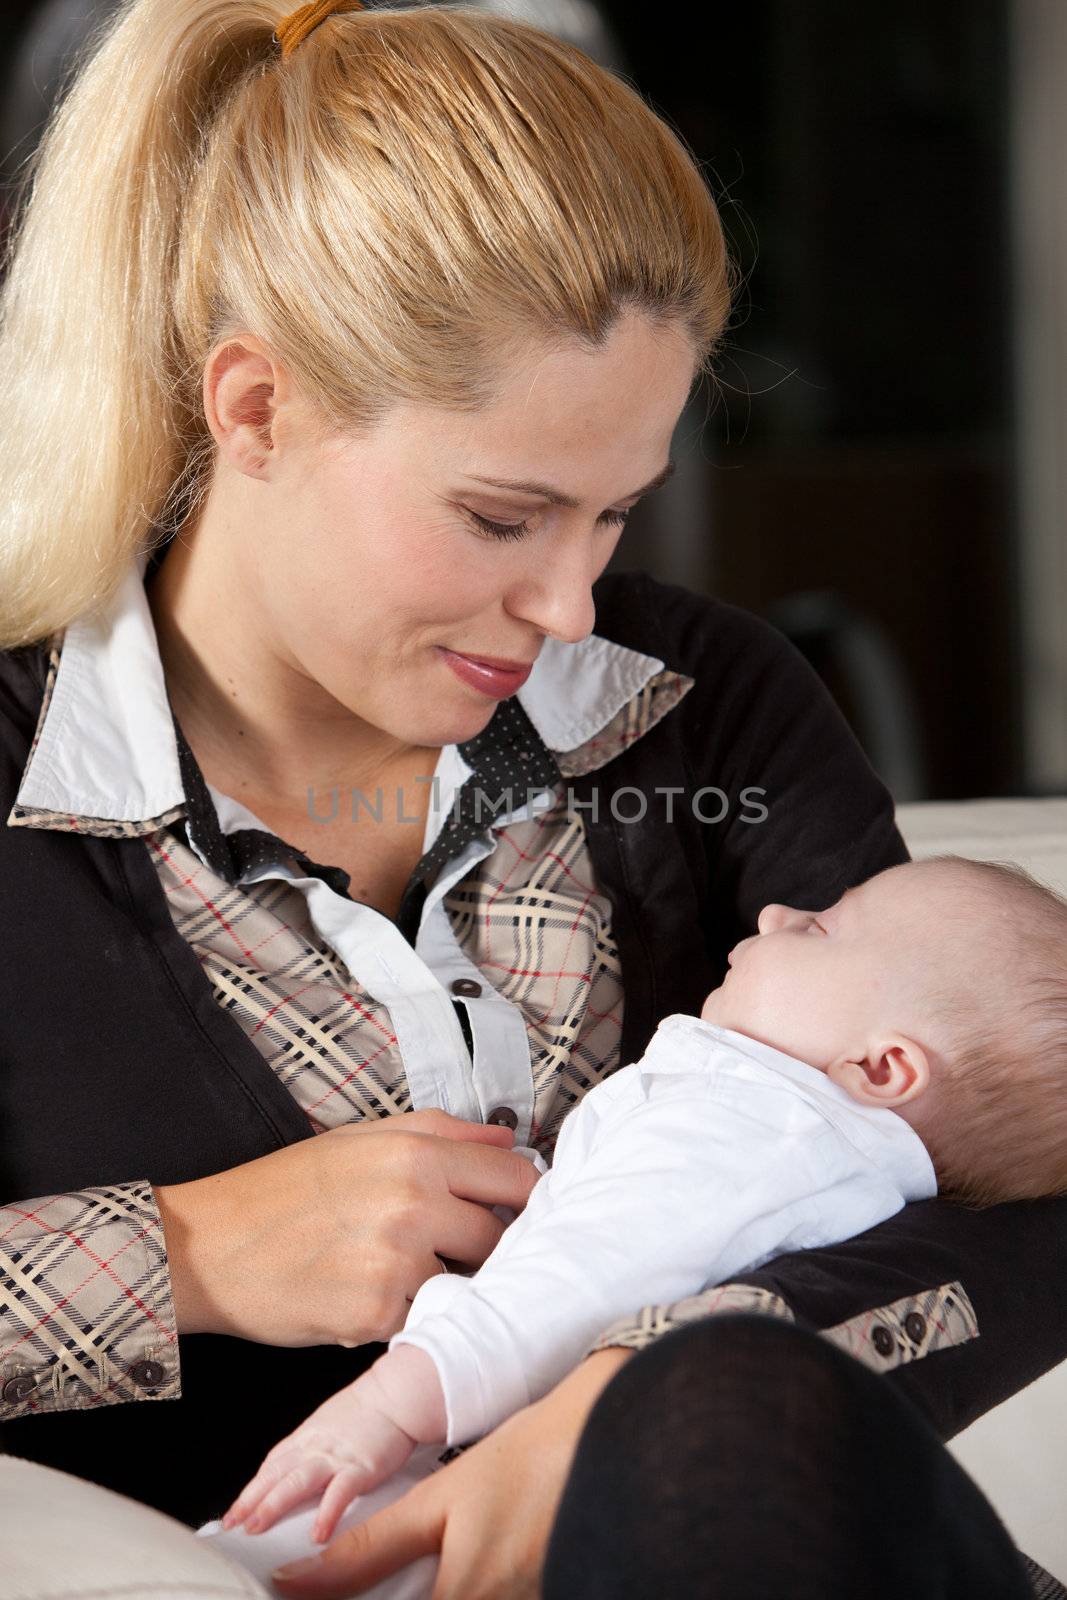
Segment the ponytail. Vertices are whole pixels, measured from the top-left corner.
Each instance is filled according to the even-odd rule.
[[[475,410],[491,401],[509,348],[522,338],[600,342],[626,306],[682,326],[706,368],[729,313],[731,273],[716,208],[693,155],[627,82],[543,30],[462,5],[381,8],[331,15],[284,60],[271,36],[286,7],[275,0],[125,0],[86,46],[27,171],[7,247],[7,274],[0,295],[0,650],[41,640],[112,599],[133,557],[184,525],[209,490],[216,452],[201,403],[204,368],[215,343],[244,328],[265,341],[328,431],[367,428],[398,400]]]

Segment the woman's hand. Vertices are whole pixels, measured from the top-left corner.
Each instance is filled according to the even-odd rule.
[[[433,1108],[331,1130],[216,1175],[154,1190],[163,1221],[179,1333],[215,1332],[281,1346],[384,1341],[401,1328],[419,1286],[442,1268],[436,1256],[479,1267],[496,1246],[505,1225],[488,1208],[499,1203],[521,1212],[539,1175],[530,1160],[511,1151],[512,1130],[463,1121]]]
[[[320,1556],[288,1567],[289,1577],[272,1576],[275,1584],[285,1595],[339,1600],[358,1595],[421,1557],[439,1553],[439,1566],[431,1600],[540,1600],[542,1570],[550,1533],[582,1429],[596,1399],[633,1352],[611,1347],[591,1355],[541,1400],[511,1416],[495,1430],[378,1514],[342,1533]]]

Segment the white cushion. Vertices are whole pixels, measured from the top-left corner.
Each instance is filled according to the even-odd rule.
[[[191,1528],[149,1507],[57,1470],[11,1456],[0,1456],[0,1597],[4,1600],[80,1600],[114,1595],[131,1600],[260,1600],[269,1593],[247,1570],[229,1560],[211,1542],[198,1539]]]
[[[941,853],[952,853],[975,859],[1015,861],[1058,892],[1067,894],[1067,798],[1042,799],[983,799],[947,802],[921,802],[897,807],[897,822],[913,857],[919,859]]]

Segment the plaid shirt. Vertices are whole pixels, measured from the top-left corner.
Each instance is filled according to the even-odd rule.
[[[654,656],[595,635],[573,647],[547,643],[523,692],[500,705],[479,737],[441,751],[421,856],[395,922],[347,898],[348,876],[276,839],[253,814],[206,784],[171,713],[143,588],[142,563],[104,624],[76,623],[54,640],[34,736],[7,825],[143,839],[176,928],[208,975],[210,994],[262,1054],[312,1130],[432,1104],[481,1121],[503,1106],[514,1115],[516,1139],[549,1152],[564,1115],[589,1087],[619,1066],[623,1000],[608,897],[597,888],[581,811],[563,803],[566,781],[623,758],[639,800],[659,770],[626,750],[665,718],[695,683]],[[180,1368],[163,1234],[149,1179],[130,1180],[0,1207],[0,1422],[40,1411],[82,1409],[180,1394]],[[921,1372],[931,1351],[986,1342],[950,1261],[977,1271],[969,1234],[986,1223],[931,1200],[854,1243],[818,1252],[821,1276],[787,1258],[672,1306],[651,1306],[612,1326],[594,1344],[640,1348],[693,1318],[742,1309],[805,1319],[879,1371]],[[726,892],[749,900],[746,917],[784,883],[832,879],[833,831],[885,807],[846,730],[777,636],[744,614],[673,590],[655,590],[655,605],[678,618],[647,633],[668,642],[706,606],[717,618],[705,657],[687,646],[680,658],[703,662],[696,723],[700,751],[722,751],[809,810],[804,831],[775,829],[774,879]],[[909,1387],[953,1426],[978,1412],[922,1381]],[[816,796],[800,760],[811,741],[836,783]],[[899,842],[874,840],[862,858],[868,871],[898,859]],[[1005,1393],[998,1345],[976,1381]],[[899,1237],[906,1268],[881,1269],[878,1251]],[[1001,1207],[1023,1238],[1028,1211]],[[628,868],[650,871],[647,841]],[[662,991],[669,989],[669,958],[657,956]],[[990,1274],[1004,1252],[988,1246]]]
[[[568,803],[566,779],[597,770],[668,714],[693,684],[657,660],[593,635],[576,646],[548,641],[523,692],[498,706],[482,735],[441,751],[419,860],[396,922],[347,896],[348,875],[279,840],[252,812],[206,783],[170,709],[146,596],[142,556],[103,622],[79,621],[51,640],[49,670],[32,746],[8,825],[117,837],[143,836],[177,929],[195,952],[218,1004],[236,1020],[305,1113],[314,1132],[433,1105],[478,1121],[503,1108],[515,1121],[515,1145],[530,1144],[549,1159],[562,1119],[584,1093],[618,1066],[623,1000],[608,901],[593,879],[582,814]],[[0,1417],[179,1395],[180,1365],[163,1230],[149,1178],[132,1174],[130,1181],[0,1206]]]

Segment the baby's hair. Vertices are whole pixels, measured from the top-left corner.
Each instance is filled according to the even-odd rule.
[[[940,1192],[976,1209],[1013,1200],[1067,1194],[1067,900],[1014,863],[941,855],[927,861],[964,868],[978,896],[966,896],[960,911],[973,928],[997,906],[1004,936],[993,952],[996,970],[988,959],[971,963],[969,984],[952,983],[936,996],[935,1009],[950,1041],[920,1129],[937,1171]]]

